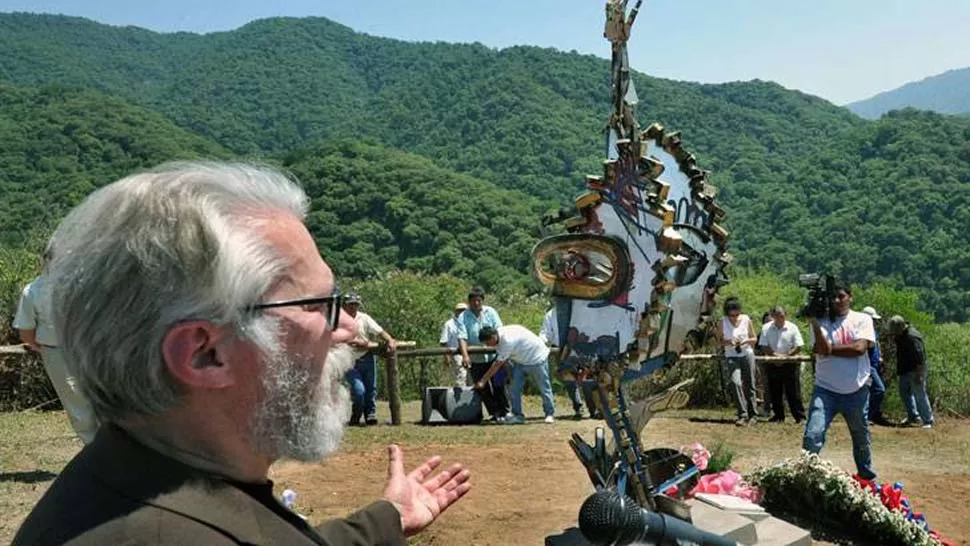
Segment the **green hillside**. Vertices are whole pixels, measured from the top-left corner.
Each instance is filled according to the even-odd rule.
[[[40,15],[0,14],[0,54],[5,60],[0,77],[16,83],[54,83],[97,88],[160,111],[179,124],[241,153],[287,151],[322,138],[366,136],[400,149],[427,156],[439,164],[546,198],[563,199],[564,188],[575,189],[588,171],[597,171],[602,152],[601,131],[609,111],[609,69],[607,60],[531,47],[496,50],[479,45],[409,43],[363,35],[323,18],[279,18],[256,21],[234,31],[204,35],[156,33],[141,29],[109,27],[78,18]],[[762,82],[709,86],[675,82],[637,75],[642,117],[682,129],[690,142],[720,171],[742,156],[754,154],[782,158],[816,148],[828,135],[858,125],[858,117],[826,102]]]
[[[175,159],[232,157],[230,153],[218,145],[183,130],[161,115],[96,92],[57,87],[33,88],[0,84],[0,226],[0,246],[22,247],[31,232],[50,230],[67,211],[95,188],[132,171]]]
[[[282,165],[302,182],[312,200],[307,226],[339,276],[369,278],[392,269],[405,269],[432,274],[447,273],[497,288],[524,287],[531,249],[537,239],[537,222],[543,208],[536,200],[522,193],[497,188],[492,184],[436,166],[428,159],[375,145],[338,140],[288,154]]]
[[[586,173],[598,173],[609,92],[607,60],[527,46],[497,50],[478,45],[409,43],[368,36],[322,18],[261,20],[234,31],[204,35],[155,33],[141,29],[109,27],[78,18],[9,14],[0,17],[0,80],[24,84],[57,84],[92,88],[158,112],[173,123],[242,155],[271,155],[319,186],[314,231],[345,274],[361,277],[399,267],[525,281],[527,227],[536,224],[540,210],[572,199]],[[923,306],[942,320],[966,320],[970,274],[964,218],[970,217],[970,120],[904,111],[871,123],[821,99],[759,81],[714,85],[674,82],[638,74],[639,118],[645,124],[655,120],[683,133],[685,144],[712,173],[727,214],[738,264],[762,267],[791,277],[802,271],[829,270],[858,283],[882,282],[918,288]],[[362,187],[370,200],[344,211],[329,195],[351,196]],[[483,250],[455,232],[463,217],[467,234],[476,233],[495,251]],[[42,204],[7,221],[17,226],[52,208]],[[590,32],[599,32],[600,21],[590,21]],[[497,188],[523,192],[531,197],[500,192]],[[457,202],[476,203],[476,208],[462,209]],[[394,211],[419,210],[418,216]]]

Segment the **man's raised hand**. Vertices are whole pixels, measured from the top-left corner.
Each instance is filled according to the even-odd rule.
[[[441,463],[441,456],[434,456],[408,474],[405,474],[402,449],[396,445],[391,444],[388,449],[388,478],[383,497],[397,508],[400,514],[403,531],[408,536],[418,533],[432,523],[438,516],[470,490],[472,484],[467,481],[471,473],[457,462],[433,477],[429,477]]]

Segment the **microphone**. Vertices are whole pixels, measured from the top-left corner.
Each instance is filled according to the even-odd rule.
[[[633,544],[696,544],[706,546],[738,546],[735,541],[704,531],[691,524],[671,516],[642,509],[636,502],[614,490],[601,489],[586,499],[580,509],[578,521],[581,532],[588,541],[595,545],[625,546]]]

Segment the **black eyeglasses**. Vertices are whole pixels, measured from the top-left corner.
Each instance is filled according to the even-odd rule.
[[[261,303],[251,306],[250,309],[255,310],[283,307],[296,306],[300,306],[309,312],[319,312],[325,316],[327,320],[327,328],[332,331],[336,329],[339,322],[339,315],[345,299],[345,295],[341,294],[337,294],[332,296],[324,297],[308,298]]]

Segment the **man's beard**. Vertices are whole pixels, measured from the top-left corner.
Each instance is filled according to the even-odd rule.
[[[272,351],[265,356],[265,366],[262,374],[263,400],[254,412],[252,430],[257,450],[273,459],[287,458],[302,461],[317,461],[338,449],[351,409],[349,392],[342,382],[344,374],[353,366],[352,353],[347,346],[331,346],[319,379],[313,384],[310,371],[314,368],[312,359],[303,355],[287,355],[284,350]]]

